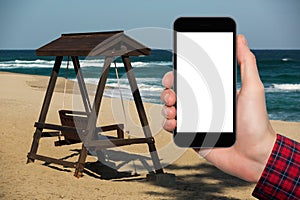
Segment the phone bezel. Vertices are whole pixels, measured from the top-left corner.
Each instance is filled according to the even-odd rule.
[[[177,132],[177,128],[173,131],[174,135],[174,141],[177,146],[184,147],[191,147],[195,148],[206,147],[228,147],[232,146],[235,142],[236,138],[236,25],[235,21],[231,18],[227,17],[181,17],[176,19],[173,25],[173,54],[174,78],[174,90],[177,95],[177,74],[176,76],[177,68],[177,54],[176,56],[177,48],[177,32],[233,32],[233,97],[233,132],[223,132],[219,133],[209,132],[198,132],[194,133],[182,132]],[[188,134],[194,138],[192,142],[187,142],[184,138],[189,137]],[[177,101],[175,104],[175,108],[177,108]],[[203,142],[205,138],[205,145]]]

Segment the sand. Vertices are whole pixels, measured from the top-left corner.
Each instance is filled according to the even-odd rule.
[[[106,179],[102,172],[94,172],[88,169],[82,178],[78,179],[73,176],[74,169],[52,164],[48,165],[41,161],[37,161],[26,165],[26,156],[30,149],[34,128],[33,124],[37,121],[41,107],[49,77],[6,73],[0,73],[0,107],[0,146],[1,171],[0,176],[0,199],[252,199],[251,194],[255,185],[223,173],[199,156],[192,149],[187,149],[174,156],[176,152],[172,150],[163,151],[162,149],[167,145],[171,146],[172,139],[170,134],[161,129],[160,105],[145,104],[150,123],[154,133],[158,150],[163,163],[168,162],[167,157],[175,157],[170,165],[165,167],[165,172],[176,174],[176,183],[172,186],[159,186],[146,180],[147,172],[142,164],[136,161],[136,165],[138,176],[134,176]],[[60,124],[57,111],[63,107],[67,109],[74,107],[72,93],[75,84],[69,81],[67,85],[67,94],[63,94],[64,79],[59,78],[58,82],[47,118],[47,122]],[[43,155],[52,156],[58,158],[68,157],[76,161],[81,144],[59,147],[54,147],[53,143],[57,138],[42,138],[38,152]],[[105,98],[101,107],[101,118],[98,122],[102,125],[114,123],[122,113],[112,117],[111,108],[120,111],[119,100]],[[275,130],[296,140],[300,141],[300,123],[292,122],[272,121]],[[111,149],[118,155],[124,151],[135,156],[150,163],[146,145],[133,145],[122,149]],[[128,112],[133,125],[127,125],[133,134],[141,134],[141,130],[138,126],[138,119],[132,101],[125,101],[129,107]],[[90,168],[97,159],[89,155],[88,160]]]

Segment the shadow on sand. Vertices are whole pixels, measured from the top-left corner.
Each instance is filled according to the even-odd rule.
[[[247,186],[251,186],[252,184],[226,174],[208,163],[205,162],[200,164],[191,166],[187,165],[181,166],[173,164],[165,168],[165,171],[169,171],[176,174],[176,171],[180,171],[184,170],[189,171],[193,170],[197,173],[191,174],[176,175],[176,181],[173,185],[165,186],[156,186],[167,188],[168,192],[161,193],[154,191],[148,192],[146,193],[153,196],[170,198],[179,200],[190,199],[234,199],[224,194],[225,190],[236,187]],[[133,171],[120,171],[119,169],[124,165],[134,160],[139,160],[140,165],[135,166],[139,169],[143,168],[148,170],[151,168],[147,163],[152,160],[149,157],[141,156],[134,154],[130,154],[122,152],[110,150],[106,150],[110,152],[110,163],[104,164],[98,161],[96,162],[86,162],[85,167],[84,174],[92,177],[106,180],[127,182],[132,181],[140,182],[143,184],[155,184],[154,182],[146,181],[146,177],[141,176]],[[69,172],[73,173],[73,169],[69,168],[62,168],[55,166],[50,163],[43,164],[55,170]],[[77,152],[60,159],[64,160],[78,155],[80,150],[74,149],[70,151]],[[117,166],[114,161],[119,161]]]

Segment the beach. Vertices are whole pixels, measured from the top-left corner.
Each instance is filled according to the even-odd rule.
[[[147,171],[138,168],[137,172],[140,176],[134,176],[106,179],[94,173],[84,173],[83,177],[79,179],[73,176],[74,169],[51,164],[49,165],[37,160],[33,163],[26,164],[27,158],[35,129],[33,125],[38,119],[49,77],[45,76],[29,75],[0,72],[0,107],[0,128],[0,157],[1,161],[0,184],[0,199],[254,199],[251,195],[255,185],[231,176],[224,173],[213,166],[190,149],[186,149],[182,154],[169,165],[164,168],[166,173],[172,173],[176,175],[176,183],[171,186],[159,186],[146,180]],[[59,78],[47,118],[48,122],[59,124],[58,111],[63,107],[67,109],[72,108],[74,83],[68,80],[66,94],[64,94],[65,79]],[[42,138],[38,149],[39,154],[61,158],[69,156],[76,160],[81,146],[80,144],[59,147],[55,147],[53,143],[58,138]],[[155,128],[155,138],[158,150],[173,141],[171,134],[159,128],[162,121],[160,111],[161,105],[149,103],[145,103],[147,113],[152,116],[150,120]],[[290,138],[300,141],[300,122],[270,121],[276,131]],[[111,115],[112,98],[104,98],[100,112],[102,117],[99,123],[104,124],[113,124],[116,118]],[[127,150],[131,152],[147,154],[147,145],[131,145]],[[135,123],[139,124],[137,115],[132,112],[131,118]],[[96,162],[96,157],[88,156],[88,163]],[[134,103],[128,100],[129,110],[134,110]],[[137,125],[128,128],[139,133]],[[166,155],[161,155],[164,160]]]

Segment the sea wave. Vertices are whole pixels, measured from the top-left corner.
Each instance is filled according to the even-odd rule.
[[[146,67],[161,66],[167,66],[172,65],[172,62],[166,61],[148,61],[150,62],[134,61],[136,62],[131,62],[132,67]],[[104,63],[104,60],[80,60],[80,66],[83,67],[103,67]],[[119,68],[120,67],[124,67],[124,64],[121,62],[116,62],[116,66]],[[113,62],[111,65],[113,67],[115,66]]]
[[[37,64],[41,63],[50,64],[54,64],[54,60],[52,61],[38,59],[36,60],[22,60],[8,61],[9,62],[13,63],[11,62],[23,64],[32,63],[39,63]]]
[[[139,81],[150,82],[159,82],[160,83],[161,82],[161,78],[156,78],[150,77],[152,78],[141,78],[137,77],[136,79],[138,83]]]
[[[300,84],[273,84],[274,88],[275,88],[283,90],[300,90]]]
[[[300,84],[273,84],[264,90],[267,92],[300,92]]]
[[[295,61],[291,58],[282,58],[281,61],[286,62]]]
[[[52,68],[54,64],[55,61],[42,60],[38,59],[36,60],[22,60],[8,61],[4,61],[0,62],[0,69],[8,69],[25,68]],[[67,61],[63,61],[62,64],[61,68],[66,68]]]
[[[141,94],[143,100],[146,101],[154,103],[161,103],[160,99],[160,95],[163,90],[164,89],[162,85],[153,85],[153,83],[157,83],[157,81],[162,81],[158,78],[137,78],[141,81],[137,80],[138,84],[138,87]],[[119,85],[116,80],[117,79],[108,79],[106,84],[105,87],[104,94],[106,97],[119,98],[120,98],[119,86],[122,93],[123,98],[126,99],[132,100],[132,95],[131,91],[130,86],[127,79],[123,78],[121,79],[120,80],[120,87]],[[85,82],[91,84],[97,84],[99,80],[98,78],[85,78]],[[71,80],[75,80],[77,79],[73,79]]]
[[[150,62],[134,61],[136,62],[131,62],[131,65],[134,67],[150,67],[155,65],[164,66],[172,65],[172,62],[168,61],[148,61]],[[82,60],[80,61],[80,65],[83,67],[103,67],[104,61],[103,59],[99,60]],[[119,67],[124,67],[124,64],[121,62],[116,62],[116,66]],[[114,67],[114,63],[113,62],[111,66]]]
[[[54,61],[44,60],[39,59],[35,60],[22,60],[8,61],[4,61],[0,62],[0,69],[5,69],[26,68],[52,68],[54,64]],[[131,65],[136,68],[141,67],[151,67],[159,65],[160,66],[165,66],[172,65],[172,62],[166,61],[157,61],[145,62],[138,61],[134,62],[131,62]],[[87,59],[85,60],[80,60],[80,66],[83,67],[103,67],[104,63],[104,59]],[[67,66],[67,61],[63,61],[61,67],[62,68],[66,68]],[[125,65],[121,62],[117,62],[116,65],[118,67],[122,67]],[[72,62],[70,62],[68,66],[72,66]],[[111,67],[114,67],[114,64],[112,63]]]
[[[139,90],[142,91],[156,92],[160,92],[163,90],[163,86],[161,85],[154,84],[152,83],[156,83],[160,84],[161,79],[157,78],[137,78],[138,86]],[[118,89],[118,87],[119,87],[117,82],[116,79],[108,79],[106,84],[106,88],[113,89]],[[121,89],[130,90],[130,86],[127,79],[124,78],[120,79],[120,87]],[[85,82],[89,84],[97,85],[99,81],[99,79],[97,78],[85,78]],[[71,79],[75,81],[77,80],[75,79]]]

